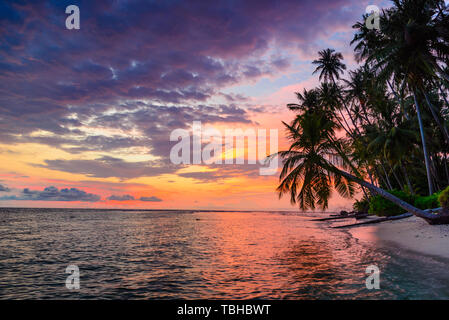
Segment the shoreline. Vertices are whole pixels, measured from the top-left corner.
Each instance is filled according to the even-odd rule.
[[[414,216],[400,220],[381,223],[370,228],[366,227],[360,228],[355,228],[349,231],[353,236],[359,239],[374,238],[384,242],[391,242],[403,248],[425,255],[431,255],[449,259],[449,225],[430,225],[422,219]]]

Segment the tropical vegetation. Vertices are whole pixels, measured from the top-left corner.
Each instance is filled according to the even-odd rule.
[[[297,101],[286,106],[296,114],[292,123],[284,123],[291,147],[278,153],[283,162],[278,191],[280,195],[289,194],[292,204],[298,204],[300,209],[328,208],[331,195],[334,189],[343,197],[354,198],[360,193],[363,197],[353,205],[386,215],[408,212],[423,218],[432,224],[449,223],[449,210],[430,211],[428,206],[438,205],[438,195],[449,183],[448,157],[449,149],[449,102],[449,7],[441,0],[395,0],[390,8],[383,10],[380,16],[380,29],[368,29],[365,24],[366,16],[354,25],[355,34],[351,43],[354,47],[355,57],[360,66],[354,70],[347,70],[342,54],[332,49],[326,49],[319,52],[314,64],[321,83],[318,87],[296,93]]]

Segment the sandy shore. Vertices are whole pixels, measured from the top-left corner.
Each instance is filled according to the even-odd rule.
[[[390,241],[395,243],[400,246],[420,253],[434,255],[442,257],[449,258],[449,225],[430,225],[422,219],[415,217],[411,217],[406,219],[395,221],[380,223],[374,228],[373,233],[381,240]]]

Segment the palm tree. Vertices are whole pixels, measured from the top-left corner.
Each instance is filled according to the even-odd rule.
[[[319,103],[323,109],[327,110],[334,114],[334,118],[350,137],[355,138],[354,133],[351,128],[342,112],[338,89],[335,85],[328,82],[323,82],[317,90],[318,94]]]
[[[389,126],[389,128],[385,130],[379,129],[376,133],[372,135],[373,140],[369,144],[367,148],[367,152],[372,152],[376,154],[380,154],[392,167],[392,171],[401,189],[404,187],[395,174],[394,170],[396,167],[400,169],[406,181],[408,187],[411,193],[414,193],[413,187],[410,180],[406,169],[403,165],[407,158],[413,151],[415,147],[414,143],[417,139],[415,131],[409,129],[410,125],[408,122],[398,124],[397,126]]]
[[[433,193],[431,170],[431,166],[422,119],[422,110],[419,104],[418,94],[424,90],[425,84],[435,78],[437,74],[446,74],[439,64],[444,63],[449,53],[449,47],[446,40],[448,36],[441,32],[443,23],[436,18],[438,12],[444,5],[444,1],[436,0],[395,0],[393,8],[384,11],[381,24],[382,30],[376,33],[370,32],[360,23],[355,25],[359,30],[351,43],[356,43],[356,52],[362,57],[366,59],[366,63],[379,71],[379,78],[389,82],[392,77],[396,82],[406,84],[414,97],[415,104],[420,130],[429,189],[429,193]],[[438,121],[438,116],[434,115],[435,120]],[[449,135],[446,136],[449,144]],[[429,103],[432,112],[432,107]]]
[[[288,139],[292,141],[292,145],[288,151],[279,152],[279,156],[283,159],[284,163],[283,169],[280,176],[281,182],[277,189],[280,196],[286,193],[290,193],[290,202],[293,204],[298,203],[301,210],[315,209],[318,204],[324,211],[328,207],[328,203],[333,186],[343,197],[352,197],[354,194],[354,183],[340,175],[336,175],[326,169],[326,162],[325,158],[333,154],[334,147],[328,138],[338,126],[328,118],[321,113],[315,112],[305,112],[304,114],[298,115],[292,125],[284,124],[287,130]]]
[[[417,208],[376,186],[363,180],[358,173],[348,161],[348,157],[345,153],[345,143],[335,137],[336,123],[319,113],[305,113],[298,116],[297,126],[292,126],[284,123],[287,131],[287,136],[291,143],[290,149],[281,151],[270,157],[279,156],[283,162],[283,167],[280,177],[280,183],[277,189],[281,198],[285,193],[290,193],[290,200],[292,204],[298,203],[301,210],[315,209],[318,204],[322,209],[328,208],[328,201],[334,188],[341,195],[345,197],[352,197],[354,190],[354,182],[387,199],[411,213],[431,223],[447,222],[448,217],[443,212],[438,215]],[[333,160],[336,156],[340,159],[337,166]]]
[[[421,112],[416,93],[416,91],[414,91],[413,95],[417,114],[420,131],[421,138],[423,150],[425,162],[426,172],[428,182],[429,194],[430,195],[434,194],[433,190],[433,186],[431,174],[430,169],[430,159],[429,154],[427,150],[427,146],[423,124]]]
[[[352,132],[351,137],[355,133],[360,134],[357,126],[354,120],[351,112],[347,106],[346,101],[342,94],[342,88],[337,84],[336,80],[340,80],[340,74],[343,74],[346,69],[346,65],[342,62],[343,60],[343,55],[339,52],[335,52],[335,50],[329,48],[318,52],[319,57],[320,58],[311,62],[317,66],[313,74],[320,72],[319,79],[326,82],[330,82],[334,85],[337,96],[341,103],[339,105],[343,106],[352,123],[353,129],[349,128],[348,130]],[[344,116],[341,117],[345,120]]]
[[[314,90],[309,90],[303,89],[303,93],[297,92],[296,93],[297,98],[299,102],[300,103],[292,103],[287,105],[287,107],[291,110],[304,112],[318,107],[319,105],[319,94],[318,90],[312,89]]]
[[[355,114],[359,116],[360,120],[365,121],[369,124],[371,123],[369,117],[366,106],[367,99],[365,91],[366,87],[366,83],[368,80],[369,74],[367,69],[362,67],[354,71],[349,72],[350,79],[348,80],[344,79],[343,81],[346,86],[345,92],[349,101],[354,101],[353,106],[360,106],[360,110],[356,110]]]
[[[299,102],[288,107],[298,113],[290,125],[285,124],[291,144],[289,150],[278,153],[285,164],[280,177],[279,195],[290,194],[291,203],[298,203],[303,210],[316,207],[327,208],[330,195],[335,190],[346,197],[351,197],[357,184],[375,194],[379,195],[432,224],[449,223],[449,211],[421,210],[399,199],[386,190],[401,187],[404,191],[419,194],[427,187],[431,194],[449,182],[448,156],[449,148],[449,103],[446,97],[449,91],[449,7],[441,0],[393,0],[394,5],[381,14],[381,30],[368,30],[362,21],[354,26],[358,31],[353,40],[357,61],[364,64],[355,71],[350,71],[348,79],[341,85],[340,77],[346,70],[342,54],[330,49],[320,50],[318,59],[313,62],[322,82],[320,87],[297,94]],[[344,129],[347,134],[342,138],[337,138],[339,129]]]
[[[339,79],[341,74],[343,74],[346,69],[346,65],[342,63],[343,57],[341,53],[337,52],[333,49],[329,48],[318,52],[320,58],[311,62],[317,66],[313,74],[320,72],[319,79],[328,82],[334,82],[335,84],[335,79]]]

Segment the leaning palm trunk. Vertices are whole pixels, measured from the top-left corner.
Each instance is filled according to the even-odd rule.
[[[449,134],[445,125],[441,123],[441,122],[427,94],[424,90],[423,93],[426,100],[426,102],[430,110],[435,121],[442,132],[443,134],[443,136],[448,144],[449,144]]]
[[[404,78],[401,85],[399,89],[399,93],[397,92],[396,91],[388,78],[386,80],[390,89],[394,95],[397,101],[407,120],[410,120],[410,117],[405,107],[404,108],[403,97],[403,91],[406,83],[406,79],[404,76]],[[381,73],[384,72],[384,69],[380,66]],[[379,66],[380,64],[379,60],[377,60],[376,58],[376,60]]]
[[[366,108],[365,103],[362,103],[360,100],[360,104],[362,108],[364,114],[363,117],[367,122],[370,125],[372,125],[372,123],[369,119],[369,118]]]
[[[380,164],[385,176],[388,188],[390,189],[388,190],[393,190],[393,188],[388,175],[383,164],[382,165],[382,161],[381,160]]]
[[[343,113],[341,113],[343,118],[345,122],[348,126],[350,131],[352,131],[352,136],[351,134],[352,139],[353,137],[354,132],[360,135],[360,131],[359,131],[355,122],[345,102],[343,97],[339,94],[339,98],[341,99],[342,104],[344,107],[349,117],[354,128],[353,132],[350,128],[347,122],[345,117],[344,117]],[[338,88],[336,81],[332,78],[333,83],[336,88]]]
[[[395,179],[399,186],[402,192],[403,190],[404,192],[404,186],[402,182],[401,183],[400,179],[395,171],[396,170],[392,167],[391,166],[391,170]]]
[[[344,118],[344,115],[340,112],[342,111],[339,111],[342,116],[342,117],[344,120],[349,129],[346,128],[338,117],[339,116],[335,114],[335,118],[340,126],[341,127],[342,127],[349,136],[353,139],[354,139],[354,138],[353,134],[348,130],[350,130],[349,126]]]
[[[390,190],[392,190],[392,188],[387,182],[384,177],[379,171],[378,167],[376,165],[375,170],[376,173],[378,178],[379,177],[382,181],[383,185],[387,187]],[[375,185],[373,181],[372,177],[370,177],[371,181],[371,183]]]
[[[401,96],[399,96],[397,92],[394,89],[389,79],[387,79],[387,82],[396,99],[400,106],[407,120],[410,120],[410,117],[407,111],[404,106],[402,95],[403,88],[405,83],[405,78],[404,80],[400,90],[401,92]]]
[[[449,185],[449,172],[447,164],[447,157],[446,152],[442,153],[444,154],[444,167],[446,175],[446,178]]]
[[[353,175],[334,167],[333,168],[329,168],[329,170],[350,180],[372,191],[402,208],[408,212],[427,221],[430,224],[449,224],[449,213],[442,211],[438,214],[434,214],[428,211],[425,211],[415,207],[393,195],[384,190]]]
[[[419,105],[416,94],[416,91],[414,91],[414,98],[417,114],[419,125],[422,143],[424,156],[425,160],[425,164],[429,191],[429,195],[433,195],[433,189],[432,178],[430,168],[430,161],[426,143],[423,125],[420,108]]]

